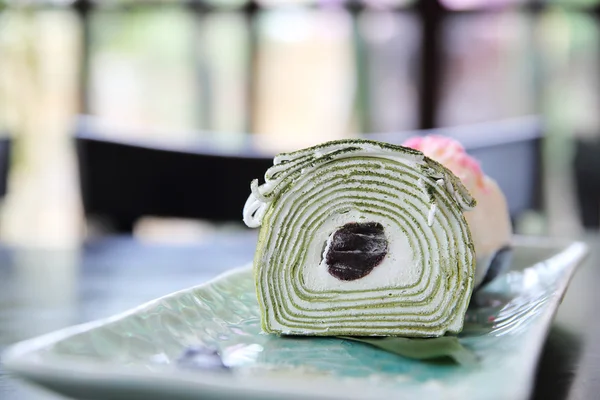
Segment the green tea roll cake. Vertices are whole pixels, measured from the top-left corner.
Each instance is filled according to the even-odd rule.
[[[416,150],[367,140],[339,140],[275,157],[273,166],[266,173],[263,185],[254,180],[251,184],[251,193],[244,208],[244,222],[250,227],[261,227],[254,262],[257,295],[262,315],[262,327],[265,332],[292,335],[327,335],[433,337],[461,331],[473,288],[475,267],[474,245],[463,212],[475,207],[475,201],[461,182],[451,171]]]

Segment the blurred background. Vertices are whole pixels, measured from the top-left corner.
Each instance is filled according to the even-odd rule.
[[[230,152],[249,143],[267,153],[290,150],[331,139],[354,137],[366,132],[397,132],[483,123],[540,114],[544,126],[541,156],[544,183],[541,209],[524,214],[517,227],[520,232],[571,235],[582,231],[573,166],[578,147],[588,148],[600,135],[600,49],[599,2],[595,0],[316,0],[186,0],[0,0],[0,133],[10,140],[7,185],[0,212],[0,239],[9,243],[50,246],[72,246],[94,233],[84,218],[73,139],[76,115],[94,115],[112,126],[102,132],[112,140],[131,140],[186,149],[204,140]],[[180,239],[199,236],[216,228],[204,223],[147,218],[136,222],[134,233],[142,238]]]

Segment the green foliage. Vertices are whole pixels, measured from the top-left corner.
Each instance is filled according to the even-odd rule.
[[[423,339],[415,338],[393,337],[346,337],[344,336],[340,339],[350,340],[370,345],[391,353],[408,358],[420,360],[432,360],[449,359],[460,365],[467,366],[471,366],[476,365],[477,359],[475,354],[460,343],[457,337],[451,336],[444,336],[436,338],[429,338]]]

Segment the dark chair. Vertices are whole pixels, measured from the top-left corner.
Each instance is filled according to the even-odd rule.
[[[241,211],[250,191],[250,181],[255,178],[262,178],[272,163],[272,156],[260,156],[249,149],[243,153],[227,154],[211,150],[207,144],[196,150],[191,149],[161,148],[135,142],[114,141],[103,139],[97,124],[87,118],[81,118],[77,126],[76,145],[79,165],[83,205],[87,217],[108,220],[117,232],[131,232],[137,219],[143,216],[177,217],[209,220],[216,222],[241,220]],[[485,171],[496,179],[507,195],[512,216],[517,217],[522,211],[540,208],[540,177],[539,156],[540,124],[535,117],[511,121],[450,129],[365,135],[365,137],[400,144],[408,137],[416,134],[435,133],[452,136],[464,143],[470,153],[479,159]]]
[[[0,198],[2,198],[7,194],[8,184],[8,180],[10,165],[10,161],[12,146],[12,141],[10,137],[6,134],[1,134],[0,137]]]
[[[461,142],[469,154],[479,161],[483,170],[496,181],[506,195],[512,219],[515,220],[527,210],[542,211],[542,180],[541,147],[543,132],[543,125],[538,117],[523,117],[509,120],[466,126],[400,133],[392,133],[372,134],[367,137],[392,143],[401,144],[409,137],[417,135],[434,134],[452,137]]]
[[[596,230],[600,229],[600,138],[588,140],[578,139],[575,143],[575,152],[573,164],[579,209],[580,221],[584,228],[592,230]]]
[[[241,221],[243,205],[250,192],[250,183],[252,179],[263,177],[265,172],[272,164],[272,157],[260,157],[249,152],[233,155],[201,150],[188,150],[154,147],[145,144],[113,141],[103,139],[96,125],[88,119],[83,118],[78,122],[75,142],[80,174],[81,193],[86,219],[99,219],[115,231],[121,233],[131,233],[138,218],[145,216],[174,217],[211,220],[215,222],[232,221]]]

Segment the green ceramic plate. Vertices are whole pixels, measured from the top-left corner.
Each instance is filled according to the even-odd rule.
[[[258,310],[250,268],[246,267],[232,271],[206,284],[172,294],[115,317],[68,329],[17,344],[8,350],[4,358],[6,368],[22,378],[69,396],[88,399],[231,399],[353,399],[357,398],[414,399],[526,399],[530,393],[535,366],[551,321],[576,267],[585,256],[586,248],[582,243],[561,244],[545,239],[516,238],[511,271],[497,279],[482,292],[478,300],[487,306],[469,311],[465,329],[460,338],[461,343],[478,357],[477,365],[467,366],[411,360],[360,343],[334,338],[281,338],[260,333]],[[174,361],[186,347],[200,344],[219,348],[225,364],[232,368],[227,372],[194,371],[178,368]]]

